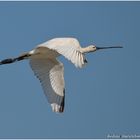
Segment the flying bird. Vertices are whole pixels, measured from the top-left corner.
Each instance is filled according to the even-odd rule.
[[[68,59],[69,60],[77,67],[82,68],[87,62],[85,55],[87,53],[94,52],[98,50],[104,49],[119,48],[123,48],[120,46],[102,47],[98,47],[94,45],[90,45],[84,48],[81,47],[79,41],[75,38],[55,38],[41,44],[37,45],[37,47],[30,51],[22,54],[17,57],[13,58],[3,59],[5,60],[0,61],[0,65],[4,64],[8,64],[26,59],[29,59],[29,62],[31,67],[33,71],[36,76],[40,81],[45,94],[47,97],[48,101],[51,105],[52,109],[53,112],[57,112],[61,113],[64,111],[65,99],[65,91],[64,72],[64,68],[63,63],[62,63],[56,58],[61,55]]]

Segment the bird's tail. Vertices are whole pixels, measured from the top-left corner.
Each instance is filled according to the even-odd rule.
[[[29,53],[25,53],[15,58],[8,58],[0,61],[0,65],[13,63],[19,61],[26,59],[31,55]]]

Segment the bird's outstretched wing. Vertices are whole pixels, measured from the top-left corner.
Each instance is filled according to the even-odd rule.
[[[64,83],[64,79],[63,75],[64,71],[63,64],[58,61],[54,58],[55,59],[50,59],[43,57],[34,57],[30,59],[30,65],[35,74],[40,81],[43,88],[44,92],[47,97],[48,100],[52,107],[52,110],[55,112],[63,112],[64,110],[64,100],[65,96]]]
[[[84,54],[82,54],[80,50],[81,48],[79,43],[77,39],[73,38],[57,38],[53,39],[49,41],[43,43],[37,46],[40,47],[46,47],[52,50],[54,50],[60,54],[62,55],[69,60],[77,67],[82,68],[87,61],[84,56]]]

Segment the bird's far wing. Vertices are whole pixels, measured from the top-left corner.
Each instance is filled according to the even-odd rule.
[[[39,58],[38,58],[35,57],[30,59],[30,65],[35,74],[40,81],[43,88],[44,92],[47,97],[48,100],[52,107],[52,110],[55,112],[63,112],[64,110],[64,103],[65,93],[64,86],[64,79],[63,75],[64,71],[63,64],[58,61],[55,59],[49,59],[41,57]]]
[[[85,64],[86,62],[87,64],[87,61],[84,56],[85,55],[80,52],[80,47],[75,45],[60,45],[62,44],[56,45],[56,44],[54,45],[50,43],[44,43],[42,44],[41,44],[37,47],[46,47],[52,50],[54,50],[60,54],[62,55],[69,60],[77,67],[82,68]]]
[[[73,46],[59,46],[61,47],[52,48],[55,50],[59,53],[63,55],[63,56],[69,60],[77,67],[82,68],[84,65],[86,61],[85,57],[84,56],[79,50],[80,49]]]

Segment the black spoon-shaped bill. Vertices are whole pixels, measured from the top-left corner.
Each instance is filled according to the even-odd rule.
[[[104,49],[108,49],[117,48],[124,48],[121,46],[113,46],[109,47],[96,47],[96,50]]]

